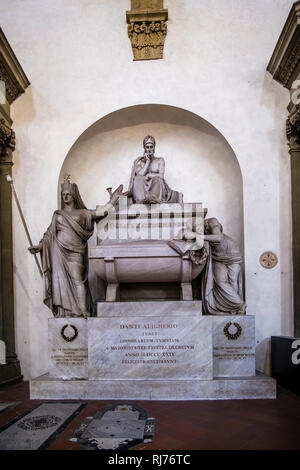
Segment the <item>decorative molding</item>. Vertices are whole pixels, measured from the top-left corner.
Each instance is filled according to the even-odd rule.
[[[128,25],[128,37],[130,38],[133,52],[133,60],[139,60],[162,59],[165,40],[167,33],[167,26],[166,22],[168,18],[168,10],[163,8],[163,0],[131,0],[131,10],[126,12],[126,16]]]
[[[6,124],[5,120],[1,118],[0,121],[0,162],[4,160],[5,161],[9,159],[9,149],[14,152],[15,146],[15,134],[13,130]]]
[[[281,34],[275,47],[273,54],[267,67],[267,70],[272,74],[273,78],[287,88],[291,89],[293,83],[300,71],[300,1],[296,1],[292,7],[287,20],[284,26]]]
[[[7,69],[4,64],[4,59],[0,52],[0,79],[5,82],[6,98],[7,102],[10,104],[25,90],[21,90],[18,86],[18,84],[14,79],[14,78],[9,75]]]
[[[12,126],[13,122],[9,114],[9,104],[4,105],[0,104],[0,118],[4,119],[6,124],[10,127]]]
[[[0,29],[0,79],[4,81],[6,86],[6,98],[8,103],[11,104],[19,95],[23,93],[30,83],[7,40],[1,28]]]
[[[226,336],[228,340],[237,340],[240,336],[242,333],[242,328],[240,324],[236,322],[228,322],[224,327],[223,332],[225,336]],[[230,332],[229,328],[232,328],[231,332]]]
[[[290,113],[287,119],[286,126],[286,133],[288,141],[289,141],[290,151],[300,151],[300,105],[295,105],[290,111]]]
[[[7,364],[0,366],[0,384],[6,383],[18,379],[22,379],[20,364],[15,351],[14,295],[13,272],[13,253],[12,220],[12,198],[11,189],[7,183],[6,178],[7,173],[11,177],[13,164],[12,157],[12,152],[15,147],[15,132],[11,129],[12,123],[10,116],[10,104],[28,87],[29,82],[23,70],[0,27],[0,80],[4,81],[5,85],[5,99],[0,105],[0,326],[2,338],[6,344],[6,358]]]

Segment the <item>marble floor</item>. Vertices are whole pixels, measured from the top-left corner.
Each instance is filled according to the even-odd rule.
[[[138,450],[278,450],[300,450],[299,428],[300,416],[300,397],[285,389],[278,387],[278,398],[274,400],[185,401],[136,401],[136,403],[147,411],[149,417],[155,417],[155,431],[153,443],[149,444],[140,444],[131,449]],[[21,382],[0,386],[0,402],[20,402],[15,405],[4,410],[0,414],[0,429],[39,403],[43,403],[43,400],[29,400],[29,383]],[[49,446],[46,450],[84,450],[80,444],[69,440],[75,431],[87,416],[94,416],[97,412],[115,402],[106,400],[90,400]]]

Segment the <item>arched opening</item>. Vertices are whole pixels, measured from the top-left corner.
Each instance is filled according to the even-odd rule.
[[[156,156],[164,157],[166,166],[165,178],[170,187],[183,193],[185,202],[202,202],[208,209],[208,217],[217,217],[222,224],[225,233],[237,240],[243,254],[243,186],[240,166],[232,149],[222,134],[204,119],[188,111],[173,106],[148,104],[134,106],[116,111],[100,119],[81,134],[68,153],[61,169],[58,190],[64,174],[70,174],[73,181],[77,183],[82,197],[87,207],[94,208],[99,204],[105,203],[108,199],[107,187],[115,188],[122,183],[127,190],[133,161],[143,154],[143,138],[148,134],[154,135],[156,142]],[[95,237],[89,241],[95,244]]]

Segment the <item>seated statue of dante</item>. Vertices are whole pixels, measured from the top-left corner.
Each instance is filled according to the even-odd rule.
[[[95,210],[90,210],[86,208],[81,198],[77,185],[66,180],[61,187],[61,209],[54,212],[51,224],[38,245],[30,246],[29,250],[32,254],[40,252],[41,256],[44,279],[44,303],[52,310],[54,317],[87,317],[92,315],[92,300],[88,283],[88,252],[87,241],[92,236],[94,228],[94,222],[105,216],[105,211],[109,211],[116,202],[122,192],[122,185],[112,194],[110,200],[102,209],[103,215],[99,215]]]
[[[155,139],[151,136],[146,136],[143,141],[144,151],[144,155],[135,159],[133,166],[128,190],[125,194],[132,197],[134,203],[161,203],[165,202],[172,203],[183,203],[183,198],[182,193],[172,190],[168,185],[164,179],[165,167],[165,162],[163,158],[156,157],[154,156],[155,148]]]

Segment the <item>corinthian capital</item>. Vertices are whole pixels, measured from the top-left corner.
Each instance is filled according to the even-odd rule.
[[[137,60],[162,59],[165,39],[167,34],[167,28],[168,10],[163,8],[163,0],[131,0],[131,10],[127,11],[128,35],[131,42],[133,53],[133,59]]]
[[[13,130],[6,124],[4,119],[0,119],[0,160],[7,160],[9,157],[9,149],[14,150],[15,148],[15,134]]]

